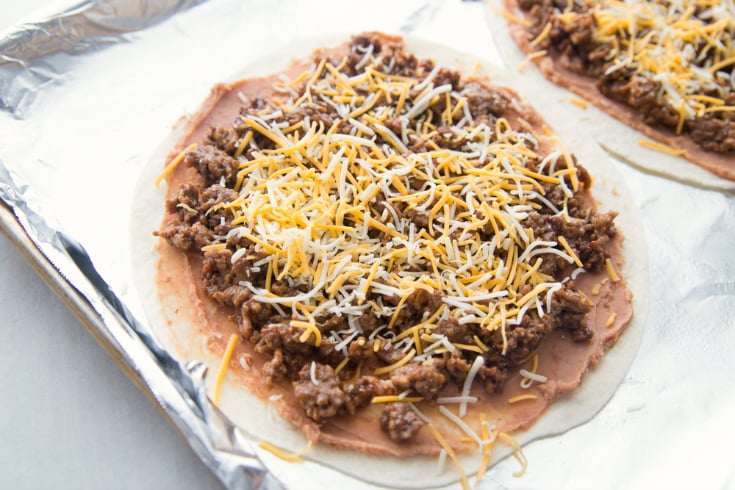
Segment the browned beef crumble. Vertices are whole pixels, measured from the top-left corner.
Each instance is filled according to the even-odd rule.
[[[406,353],[390,339],[433,314],[442,303],[442,293],[417,290],[405,301],[388,336],[387,318],[365,314],[357,320],[362,333],[340,351],[329,332],[348,328],[345,317],[317,317],[323,343],[317,347],[313,336],[302,337],[304,330],[293,327],[273,306],[255,301],[249,289],[240,285],[245,279],[260,289],[265,287],[266,274],[252,265],[264,257],[247,238],[227,236],[225,249],[200,252],[201,247],[223,240],[231,229],[229,212],[220,206],[238,197],[230,187],[236,175],[238,139],[246,132],[236,121],[232,128],[214,127],[198,149],[186,153],[185,163],[199,171],[200,181],[184,185],[167,205],[171,218],[158,234],[182,252],[202,255],[202,281],[209,297],[231,310],[243,337],[253,345],[256,352],[269,358],[261,372],[266,383],[291,382],[298,402],[308,417],[318,422],[334,416],[355,413],[378,395],[393,395],[407,391],[432,400],[450,382],[461,387],[476,354],[458,349],[419,363],[409,363],[386,376],[376,377],[368,367],[384,366],[400,360]],[[507,352],[503,354],[503,341],[499,331],[487,331],[461,324],[455,317],[440,321],[432,332],[459,344],[475,344],[475,336],[489,347],[477,379],[489,393],[501,392],[510,370],[529,360],[545,336],[555,329],[563,329],[576,341],[588,340],[591,334],[582,319],[590,307],[569,282],[553,296],[553,312],[542,317],[535,311],[528,311],[521,324],[507,328]],[[613,214],[596,214],[584,194],[591,181],[585,169],[577,164],[581,190],[569,198],[556,187],[545,184],[546,198],[561,210],[566,200],[569,219],[553,214],[545,207],[530,213],[523,223],[538,237],[552,241],[563,234],[588,271],[598,271],[607,258],[604,247],[616,234]],[[353,74],[366,46],[394,60],[392,73],[422,79],[434,66],[432,61],[419,59],[403,51],[400,45],[369,36],[355,37],[345,70]],[[505,94],[474,82],[464,84],[457,72],[443,70],[436,76],[467,96],[472,117],[491,125],[508,110],[510,102]],[[380,418],[380,426],[398,443],[412,439],[424,423],[405,403],[388,403]],[[389,204],[380,193],[372,204],[376,217],[389,205],[397,215],[434,234],[428,227],[428,214],[407,209],[401,202]],[[307,112],[284,116],[290,124],[306,116],[329,124],[336,116],[334,108],[317,100]],[[542,254],[541,272],[557,279],[565,276],[574,266],[553,254]],[[275,295],[291,296],[309,289],[283,281],[275,281],[270,288]],[[270,106],[268,98],[248,99],[239,114],[256,113]],[[446,126],[435,143],[451,148],[461,144]],[[414,138],[409,148],[414,151],[427,150],[427,142]],[[258,133],[253,137],[260,148],[271,148],[273,144]],[[395,307],[402,299],[398,297],[376,297],[367,300],[385,301]],[[242,247],[248,251],[232,264],[233,252]],[[334,369],[346,356],[350,359],[338,375]],[[483,233],[486,240],[492,240],[493,231],[489,226]],[[386,122],[395,130],[401,132],[398,121]],[[433,107],[439,127],[441,107]],[[411,183],[419,190],[423,182]],[[358,366],[366,367],[358,377]]]
[[[404,442],[413,438],[423,425],[423,421],[411,410],[410,406],[404,403],[387,403],[380,416],[380,425],[383,430],[387,432],[393,441]]]
[[[629,68],[618,69],[605,73],[613,64],[610,45],[593,40],[595,21],[592,13],[586,12],[580,2],[575,2],[573,10],[578,13],[567,25],[560,20],[559,14],[565,11],[568,0],[520,0],[518,4],[531,22],[528,32],[528,40],[535,40],[550,21],[552,26],[549,35],[534,46],[540,50],[547,50],[557,63],[573,72],[596,80],[596,86],[602,94],[634,109],[647,125],[675,130],[679,122],[679,113],[662,97],[662,84]],[[725,111],[708,113],[685,120],[682,133],[687,134],[698,146],[707,151],[725,154],[735,152],[735,113]],[[726,86],[725,104],[732,105],[735,101],[735,87]],[[733,67],[725,67],[720,70],[728,72]]]

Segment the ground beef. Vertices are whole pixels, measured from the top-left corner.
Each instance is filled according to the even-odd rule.
[[[446,376],[431,363],[410,363],[394,371],[391,375],[390,380],[394,387],[400,392],[410,390],[427,399],[433,398],[443,387],[446,382]]]
[[[207,141],[220,150],[231,156],[233,156],[237,148],[238,138],[237,132],[232,128],[227,128],[216,126],[211,129],[207,137]]]
[[[252,294],[249,289],[240,285],[240,281],[247,279],[247,269],[237,268],[233,268],[231,263],[232,253],[229,249],[205,251],[202,266],[202,277],[204,285],[208,295],[220,303],[230,306],[239,307],[246,301],[251,298]]]
[[[472,364],[466,360],[460,350],[457,349],[453,352],[448,352],[443,355],[443,367],[448,376],[456,383],[462,384]]]
[[[312,353],[312,348],[315,344],[314,337],[310,336],[302,342],[300,339],[304,332],[303,329],[296,328],[287,324],[270,324],[260,329],[260,337],[258,342],[255,347],[256,352],[267,354],[274,352],[277,349],[281,348],[290,353],[306,355]]]
[[[697,117],[694,121],[688,122],[686,126],[689,130],[693,140],[705,150],[722,153],[735,151],[735,121],[722,119],[709,116]]]
[[[411,439],[416,435],[423,425],[423,421],[411,410],[407,403],[387,403],[380,416],[380,425],[383,430],[388,433],[391,439],[397,442],[405,442]]]
[[[554,325],[552,315],[546,315],[539,317],[537,312],[533,311],[528,311],[519,325],[507,324],[505,331],[505,342],[500,328],[492,332],[490,343],[494,352],[498,352],[502,353],[506,344],[505,363],[516,366],[529,359],[538,348],[541,342],[551,331]]]
[[[452,317],[439,321],[437,325],[432,332],[434,334],[446,336],[451,343],[470,344],[474,343],[472,330],[465,324],[460,324],[456,318]]]
[[[422,321],[425,315],[430,317],[442,303],[441,297],[443,296],[439,292],[431,293],[424,289],[417,289],[415,292],[411,293],[399,311],[395,324],[396,329],[400,331]],[[401,298],[395,297],[391,297],[387,300],[396,305],[401,301]]]
[[[273,357],[263,364],[262,370],[262,374],[267,383],[272,384],[286,379],[288,372],[288,367],[284,362],[284,358],[281,349],[276,349],[273,353]]]
[[[248,299],[241,305],[239,315],[239,326],[241,334],[246,338],[250,339],[253,343],[257,344],[260,340],[261,335],[259,331],[265,324],[279,324],[280,320],[269,307],[253,299]],[[253,336],[252,334],[257,332],[257,335]]]
[[[179,222],[175,222],[165,226],[157,235],[167,240],[170,245],[185,252],[196,251],[201,250],[201,248],[208,245],[212,242],[213,236],[212,231],[200,223],[196,223],[189,225]]]
[[[598,213],[567,219],[561,216],[542,213],[534,211],[529,213],[523,224],[532,228],[535,237],[548,241],[556,241],[558,236],[564,236],[570,247],[578,257],[586,270],[593,271],[600,270],[607,256],[604,247],[617,235],[617,230],[614,225],[615,213]],[[539,254],[544,259],[539,271],[557,278],[564,271],[574,266],[563,257],[552,254]]]
[[[199,218],[200,198],[200,188],[191,184],[183,184],[180,187],[175,198],[167,201],[167,211],[170,213],[177,213],[180,220],[185,223],[192,223]]]
[[[554,317],[554,326],[570,332],[574,341],[582,341],[590,339],[593,333],[586,325],[583,321],[585,315],[590,311],[591,307],[588,300],[578,293],[575,288],[573,282],[567,282],[561,290],[557,291],[552,297],[552,310],[558,313]]]
[[[295,397],[308,417],[318,422],[338,414],[346,402],[346,395],[341,385],[331,366],[316,363],[315,376],[318,385],[313,382],[311,375],[311,365],[305,365],[299,373],[299,379],[293,383]]]
[[[613,76],[604,76],[599,79],[597,86],[602,93],[612,99],[617,100],[631,107],[635,107],[638,112],[643,116],[645,123],[653,125],[660,124],[670,128],[675,128],[679,121],[679,113],[661,98],[662,88],[661,83],[640,75],[634,74],[622,78],[618,75],[628,73],[619,69],[620,74],[613,72]]]
[[[507,370],[503,369],[496,365],[483,365],[478,372],[478,378],[482,381],[487,393],[492,394],[501,392],[504,386],[508,376]]]
[[[472,117],[478,119],[484,117],[490,122],[494,121],[497,117],[503,117],[510,103],[510,101],[506,95],[496,91],[487,91],[483,86],[478,83],[469,83],[464,87],[463,94],[468,99],[468,103]]]
[[[394,343],[392,341],[379,339],[379,347],[377,351],[372,349],[376,357],[386,364],[392,364],[402,359],[406,354],[400,349],[395,347]]]
[[[373,397],[378,396],[395,394],[395,389],[388,383],[374,376],[362,376],[356,381],[351,383],[344,389],[347,396],[347,400],[345,406],[347,413],[353,414],[359,409],[364,407],[369,404]]]
[[[200,174],[210,183],[218,182],[223,179],[230,184],[234,183],[234,179],[238,165],[238,161],[216,146],[205,144],[187,152],[183,163],[193,166],[198,169]]]
[[[200,220],[210,228],[217,235],[225,235],[232,229],[231,222],[234,217],[232,210],[221,206],[222,205],[232,201],[238,197],[237,192],[232,189],[216,184],[205,189],[201,194],[201,211],[204,213]]]

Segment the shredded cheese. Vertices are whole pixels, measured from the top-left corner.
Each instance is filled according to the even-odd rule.
[[[382,395],[380,396],[375,396],[371,399],[371,403],[392,403],[396,402],[411,403],[416,403],[421,401],[424,399],[421,397],[401,397],[398,395]]]
[[[460,474],[460,482],[463,490],[470,490],[470,486],[464,469],[455,452],[446,440],[436,428],[433,423],[428,423],[427,426],[437,440],[445,450],[450,458],[454,463]]]
[[[675,149],[665,144],[655,142],[648,140],[639,140],[638,143],[641,146],[647,148],[652,149],[659,152],[671,155],[680,156],[686,154],[685,150],[679,149]]]
[[[620,277],[617,273],[614,266],[609,258],[607,258],[605,262],[606,267],[609,277],[612,282],[616,282],[620,281]]]
[[[374,374],[377,376],[391,372],[406,364],[414,357],[416,353],[416,349],[411,349],[411,351],[402,358],[394,363],[375,369]]]
[[[219,405],[221,387],[236,345],[239,335],[237,334],[231,334],[226,347],[215,381],[212,399],[213,403],[217,406]]]
[[[521,469],[517,472],[513,473],[513,477],[519,477],[523,475],[527,469],[528,465],[528,462],[524,454],[520,445],[513,437],[508,434],[503,432],[499,432],[497,436],[501,440],[511,446],[514,450],[513,456],[521,465]]]
[[[288,452],[271,443],[264,441],[259,441],[258,447],[267,451],[282,460],[293,463],[298,463],[303,462],[303,455],[307,453],[311,448],[312,442],[308,440],[306,447],[300,451],[296,452]]]
[[[187,153],[192,151],[197,148],[197,144],[192,144],[182,151],[167,165],[162,173],[156,178],[155,182],[155,186],[158,187],[161,181],[167,177],[184,159]]]
[[[571,98],[570,97],[569,102],[583,109],[587,109],[589,107],[589,103],[586,101],[576,98]]]
[[[548,22],[542,30],[540,34],[533,40],[532,39],[531,44],[532,46],[536,46],[544,40],[548,35],[551,31],[552,27],[552,23]]]
[[[517,403],[523,401],[531,400],[535,400],[539,397],[535,394],[531,393],[526,393],[509,398],[507,401],[510,404]]]
[[[482,452],[482,460],[476,476],[477,481],[481,480],[485,473],[489,464],[491,453],[494,443],[494,438],[491,439],[492,433],[489,428],[485,413],[481,413],[480,418],[481,436],[483,441]]]
[[[614,325],[616,318],[616,312],[612,312],[609,316],[606,321],[606,327],[610,328],[611,327]]]

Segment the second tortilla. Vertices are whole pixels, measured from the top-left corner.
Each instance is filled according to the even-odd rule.
[[[678,134],[673,130],[648,126],[633,108],[602,95],[591,78],[581,76],[563,67],[534,46],[523,24],[523,14],[514,0],[486,0],[487,20],[493,31],[495,39],[508,64],[513,68],[522,67],[523,72],[518,81],[525,87],[543,87],[546,95],[567,103],[569,116],[589,123],[586,127],[608,152],[643,170],[685,183],[720,190],[735,190],[735,159],[732,152],[718,153],[705,151],[684,134]],[[576,94],[591,104],[589,108],[583,109],[569,102]],[[528,56],[538,51],[531,62]],[[552,81],[556,85],[549,84],[546,78]]]

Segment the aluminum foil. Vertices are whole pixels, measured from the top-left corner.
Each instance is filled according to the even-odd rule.
[[[0,197],[30,239],[28,246],[38,248],[68,294],[90,312],[90,326],[146,386],[195,451],[229,488],[302,488],[305,484],[286,464],[267,472],[251,442],[207,400],[202,379],[206,374],[201,364],[180,365],[153,340],[133,289],[129,262],[130,212],[137,176],[178,117],[195,109],[214,83],[227,78],[252,61],[308,36],[376,30],[411,34],[462,50],[499,64],[503,58],[494,47],[481,3],[460,1],[378,0],[355,7],[336,0],[301,2],[296,0],[110,1],[73,3],[56,14],[2,33],[0,52]],[[641,351],[615,396],[592,421],[561,436],[531,443],[524,449],[531,466],[522,478],[512,477],[518,465],[512,458],[498,463],[477,487],[489,488],[735,488],[735,459],[724,443],[735,438],[735,379],[735,254],[731,253],[735,230],[735,196],[674,182],[613,162],[628,184],[645,226],[651,278],[651,306]],[[314,488],[343,480],[322,468],[315,468]]]

